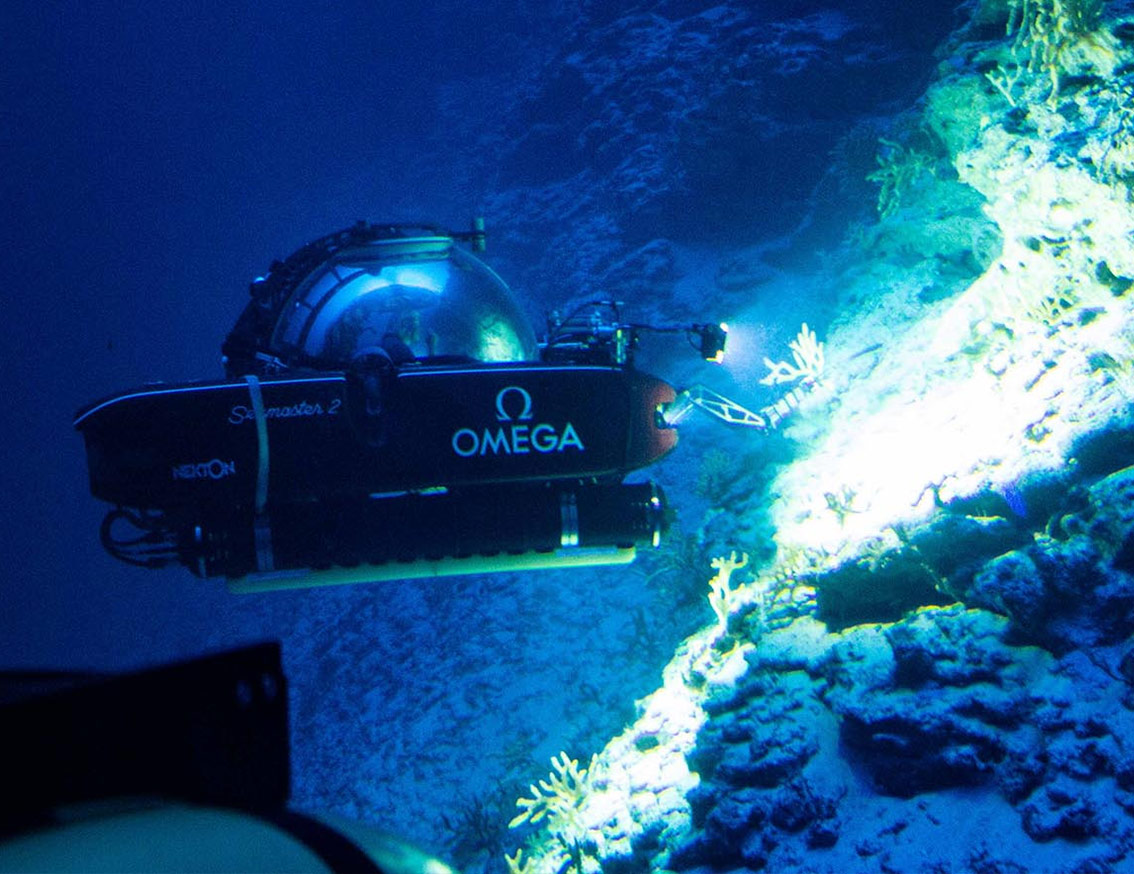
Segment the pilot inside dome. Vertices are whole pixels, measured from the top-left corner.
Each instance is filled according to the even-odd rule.
[[[378,240],[340,250],[296,284],[272,331],[270,345],[281,361],[324,369],[347,368],[373,356],[383,357],[398,366],[414,362],[450,362],[464,360],[482,362],[532,361],[538,356],[534,332],[504,283],[487,266],[444,238]]]

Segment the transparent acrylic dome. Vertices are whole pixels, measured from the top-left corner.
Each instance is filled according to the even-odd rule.
[[[286,356],[299,355],[323,366],[346,367],[359,357],[384,351],[397,363],[443,358],[491,362],[534,360],[538,354],[533,330],[505,284],[490,268],[443,236],[381,240],[338,251],[300,283],[277,319],[271,346]]]

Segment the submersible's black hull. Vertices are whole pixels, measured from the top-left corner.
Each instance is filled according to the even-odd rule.
[[[509,482],[618,478],[659,458],[676,443],[676,432],[657,427],[655,409],[675,397],[672,388],[657,378],[622,368],[509,364],[462,367],[420,367],[363,376],[340,373],[152,387],[117,395],[81,410],[74,423],[86,440],[92,494],[103,501],[143,509],[165,510],[185,506],[230,506],[253,503],[266,463],[268,499],[273,502],[321,500],[331,497]]]
[[[659,426],[655,410],[675,397],[672,388],[660,380],[623,367],[496,365],[417,366],[360,373],[343,372],[147,388],[118,395],[81,410],[74,423],[86,439],[92,494],[119,507],[104,524],[104,543],[119,557],[151,564],[172,556],[199,574],[287,584],[291,571],[349,573],[368,578],[630,560],[634,546],[656,542],[664,524],[664,500],[652,485],[622,485],[624,474],[658,459],[677,442],[674,431]],[[144,533],[128,541],[117,532],[127,522]]]

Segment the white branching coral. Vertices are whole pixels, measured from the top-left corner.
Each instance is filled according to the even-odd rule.
[[[818,341],[815,332],[810,330],[807,324],[803,323],[797,338],[788,345],[792,352],[794,364],[783,361],[774,362],[767,358],[763,359],[770,372],[760,382],[765,385],[777,385],[796,382],[811,383],[817,382],[821,378],[824,367],[824,344]]]
[[[586,793],[588,772],[594,765],[594,756],[588,769],[579,769],[577,760],[571,759],[562,750],[558,757],[552,757],[553,771],[547,779],[528,787],[533,797],[517,799],[516,806],[522,811],[510,821],[509,828],[514,828],[526,822],[535,824],[547,817],[549,828],[554,832],[561,832],[569,828],[577,828],[579,807]]]
[[[731,576],[733,572],[747,566],[749,557],[745,554],[738,560],[735,550],[727,557],[721,556],[712,559],[711,566],[718,572],[710,581],[710,592],[708,598],[710,604],[718,620],[719,626],[722,631],[727,628],[728,619],[734,600],[736,592],[731,585]]]
[[[1013,95],[1013,91],[1023,74],[1023,69],[1017,65],[1012,65],[1009,70],[999,65],[994,69],[985,73],[985,77],[1004,97],[1012,107],[1016,107],[1017,103]]]

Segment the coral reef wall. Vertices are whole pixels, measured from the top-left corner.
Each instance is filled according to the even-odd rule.
[[[828,370],[775,442],[739,450],[725,509],[705,515],[695,537],[752,554],[718,624],[688,638],[665,670],[663,687],[639,703],[639,718],[590,762],[585,784],[508,865],[524,871],[591,870],[1022,871],[1120,871],[1134,866],[1131,778],[1134,486],[1131,288],[1134,278],[1130,97],[1134,74],[1134,11],[1122,3],[991,1],[966,5],[966,19],[941,47],[932,83],[915,105],[884,123],[863,124],[845,139],[833,172],[874,182],[876,213],[850,225],[843,243],[826,251],[812,281],[838,290],[825,335]],[[875,148],[867,167],[859,144],[870,134]]]

